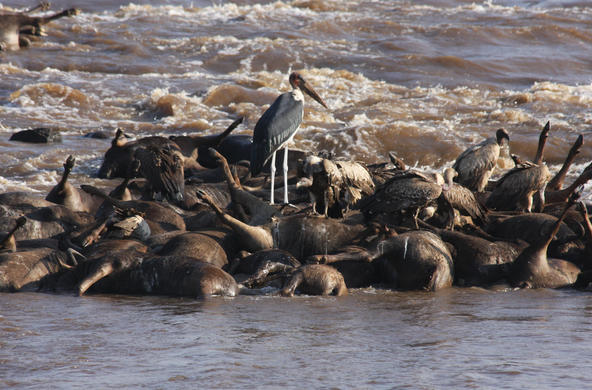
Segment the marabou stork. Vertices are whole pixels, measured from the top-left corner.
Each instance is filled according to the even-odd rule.
[[[318,94],[309,86],[299,73],[293,71],[288,78],[293,91],[281,94],[259,119],[254,129],[251,153],[250,170],[252,175],[258,174],[271,156],[271,187],[270,204],[274,204],[274,182],[276,169],[275,164],[275,156],[277,150],[284,148],[283,174],[284,180],[284,203],[288,203],[287,173],[288,169],[288,144],[296,133],[303,119],[303,106],[304,100],[303,91],[324,107],[329,108]]]

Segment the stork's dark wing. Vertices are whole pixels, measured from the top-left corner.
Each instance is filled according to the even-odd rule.
[[[253,175],[257,174],[262,171],[263,166],[275,151],[290,138],[300,125],[303,114],[303,102],[294,99],[292,93],[288,92],[280,95],[268,109],[264,113],[256,124],[253,135],[253,143],[251,151],[251,164],[250,168]]]

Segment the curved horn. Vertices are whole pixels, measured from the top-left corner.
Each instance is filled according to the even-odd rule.
[[[80,283],[78,287],[78,294],[81,296],[91,287],[97,282],[102,279],[114,272],[113,262],[109,261],[104,261],[90,274],[85,277]]]

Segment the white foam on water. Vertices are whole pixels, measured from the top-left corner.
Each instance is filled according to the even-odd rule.
[[[497,4],[490,0],[478,3],[476,2],[447,7],[441,7],[430,5],[412,5],[403,8],[403,12],[418,16],[427,15],[438,13],[447,15],[470,14],[489,14],[510,16],[518,13],[522,13],[526,12],[531,13],[528,9],[517,5],[508,6]]]
[[[279,1],[266,4],[238,5],[234,3],[214,4],[208,7],[199,8],[170,5],[164,5],[156,6],[131,3],[120,7],[113,17],[105,14],[101,16],[102,20],[107,21],[124,21],[140,17],[165,17],[169,18],[173,17],[182,20],[197,22],[201,25],[211,25],[232,19],[242,17],[251,22],[261,22],[261,20],[279,21],[290,19],[296,20],[306,18],[312,18],[318,13],[310,9],[301,7],[293,7],[286,3]]]

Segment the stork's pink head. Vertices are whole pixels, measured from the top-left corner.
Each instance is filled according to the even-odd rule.
[[[301,75],[297,72],[292,72],[289,77],[289,82],[293,89],[298,88],[307,94],[315,100],[320,104],[326,108],[329,108],[322,99],[312,88],[307,85],[307,83]]]
[[[289,77],[289,81],[292,88],[298,88],[306,82],[298,72],[292,72]]]

